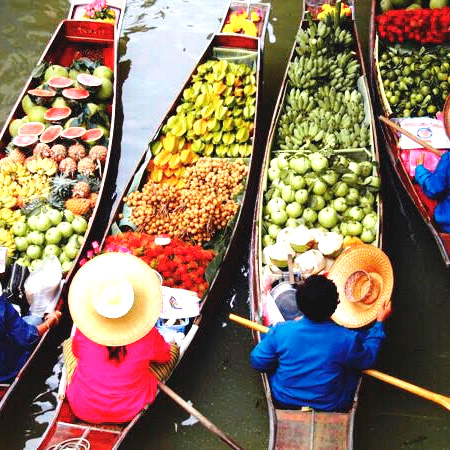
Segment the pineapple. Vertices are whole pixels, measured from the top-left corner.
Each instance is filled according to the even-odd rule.
[[[70,157],[77,162],[86,157],[86,151],[84,146],[80,144],[74,144],[69,147],[68,152],[69,157]]]
[[[57,164],[61,162],[63,159],[67,157],[67,150],[65,146],[61,144],[57,144],[52,146],[50,150],[51,156],[50,156]]]
[[[98,198],[98,193],[96,193],[92,192],[89,197],[90,203],[91,208],[94,208],[97,202]]]
[[[57,175],[51,178],[51,194],[53,194],[54,198],[59,198],[63,201],[70,197],[72,193],[72,189],[76,182],[73,180],[63,175]]]
[[[34,198],[34,199],[27,202],[21,209],[21,214],[25,216],[29,216],[31,215],[40,213],[47,202],[43,199],[38,197],[39,198]]]
[[[0,170],[3,167],[7,166],[9,163],[13,162],[11,158],[7,157],[5,157],[0,159]]]
[[[87,198],[91,192],[90,187],[88,182],[84,181],[77,181],[72,190],[72,197],[77,198]]]
[[[7,149],[8,156],[12,161],[17,163],[24,164],[27,157],[22,151],[17,148],[15,148],[9,151]]]
[[[90,188],[90,192],[98,192],[100,189],[101,183],[101,179],[95,176],[78,174],[77,177],[77,181],[83,181],[88,183]]]
[[[81,159],[78,163],[77,168],[78,172],[83,175],[93,175],[95,171],[96,167],[94,162],[93,161],[93,160],[88,157],[86,157]]]
[[[53,207],[59,210],[63,210],[64,208],[64,199],[59,196],[52,191],[48,197],[48,203]]]
[[[98,161],[102,164],[105,163],[107,155],[107,149],[105,146],[97,145],[91,148],[89,152],[89,156],[92,160],[97,161]]]
[[[45,157],[42,155],[46,154],[50,154],[51,152],[50,148],[47,144],[43,143],[38,143],[33,149],[33,156],[38,157]]]
[[[90,201],[89,199],[81,198],[69,198],[65,203],[65,207],[72,212],[77,215],[86,215],[89,211],[91,207],[90,205]]]
[[[68,176],[73,176],[75,173],[77,169],[77,164],[72,158],[68,157],[65,157],[59,164],[59,170],[63,175]]]

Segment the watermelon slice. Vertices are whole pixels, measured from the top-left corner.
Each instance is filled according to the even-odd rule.
[[[45,130],[45,126],[43,123],[39,122],[29,122],[20,126],[18,130],[18,135],[27,135],[38,136]]]
[[[44,115],[44,119],[50,122],[57,122],[63,120],[67,118],[71,115],[71,108],[67,107],[63,107],[59,108],[52,108],[48,109]]]
[[[89,144],[89,143],[93,143],[99,140],[103,137],[103,130],[99,128],[94,128],[87,130],[83,136],[82,135],[82,140]]]
[[[66,98],[72,100],[84,100],[88,98],[90,94],[87,90],[83,89],[73,88],[67,88],[62,91],[62,95]]]
[[[87,74],[82,73],[77,76],[77,82],[84,87],[89,90],[94,90],[98,88],[102,85],[102,80],[98,77],[93,75]]]
[[[48,85],[55,89],[62,89],[67,88],[73,85],[73,81],[71,78],[63,77],[51,77],[47,82]]]
[[[36,143],[38,139],[38,136],[34,135],[19,135],[14,138],[12,142],[14,146],[21,147],[28,147]]]
[[[40,142],[43,143],[47,144],[51,143],[60,137],[63,127],[59,125],[53,125],[48,128],[41,134],[40,138]]]
[[[70,127],[66,129],[61,133],[61,137],[65,138],[66,139],[75,139],[80,138],[85,135],[86,131],[86,129],[82,127]]]
[[[52,90],[48,90],[37,88],[36,89],[32,89],[28,91],[28,94],[35,103],[47,103],[51,101],[55,96],[56,92]]]

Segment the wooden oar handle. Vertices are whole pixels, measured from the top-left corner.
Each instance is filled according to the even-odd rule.
[[[231,448],[235,450],[243,450],[243,448],[229,437],[221,430],[192,406],[166,385],[160,381],[158,381],[158,386],[160,390],[164,392],[190,414],[195,417],[209,430],[217,436]]]
[[[368,375],[404,390],[439,404],[448,410],[450,410],[450,398],[433,392],[410,383],[372,369],[362,371],[364,374]],[[234,321],[249,328],[256,330],[262,333],[268,333],[269,328],[257,323],[230,313],[229,318]]]
[[[385,123],[400,133],[403,134],[421,146],[431,151],[437,155],[440,156],[442,155],[442,152],[438,150],[426,142],[417,137],[403,128],[398,125],[394,122],[387,118],[381,115],[380,114],[379,119],[379,120]]]
[[[269,329],[269,328],[265,326],[250,320],[244,318],[233,314],[229,314],[229,319],[234,321],[242,325],[260,332],[263,333],[268,333]]]

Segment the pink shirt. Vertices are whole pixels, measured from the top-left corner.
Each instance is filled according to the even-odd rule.
[[[129,421],[147,404],[154,400],[157,388],[157,379],[149,370],[149,361],[166,362],[170,360],[170,346],[159,333],[155,327],[146,336],[136,342],[126,346],[127,352],[126,357],[119,362],[108,359],[107,347],[95,343],[87,338],[77,329],[72,342],[72,350],[78,360],[76,369],[67,390],[67,397],[74,414],[82,420],[95,423],[109,422],[114,423]]]

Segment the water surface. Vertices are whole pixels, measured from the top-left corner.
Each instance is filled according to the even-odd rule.
[[[170,105],[218,26],[227,3],[223,0],[129,0],[120,45],[119,82],[121,89],[117,126],[120,156],[117,165],[117,182],[110,190],[120,192]],[[380,140],[385,211],[385,249],[392,260],[395,272],[394,313],[388,324],[388,337],[376,368],[449,396],[448,377],[450,370],[449,330],[450,308],[450,280],[434,241],[390,169]],[[267,411],[259,376],[249,368],[249,353],[253,345],[249,331],[227,322],[227,314],[231,311],[248,316],[248,252],[244,248],[237,264],[229,268],[229,289],[224,290],[222,301],[214,318],[197,338],[183,362],[170,382],[170,386],[248,449],[261,449],[267,447],[268,431]],[[392,388],[380,382],[366,379],[363,384],[356,422],[355,449],[450,449],[449,416],[439,406]],[[32,2],[23,0],[2,0],[0,4],[0,74],[1,122],[7,117],[34,65],[43,51],[57,24],[67,13],[70,4],[65,0]],[[32,379],[24,385],[20,401],[11,404],[1,425],[0,449],[34,449],[53,412],[61,366],[58,346],[67,330],[62,331],[49,342],[45,357],[41,359]],[[212,449],[225,447],[200,425],[182,426],[188,415],[171,401],[161,395],[123,445],[123,449]],[[267,130],[300,17],[301,9],[299,0],[273,0],[265,47],[262,127]],[[369,4],[367,0],[358,5],[357,21],[366,57],[369,19]],[[106,199],[111,208],[115,199]]]

